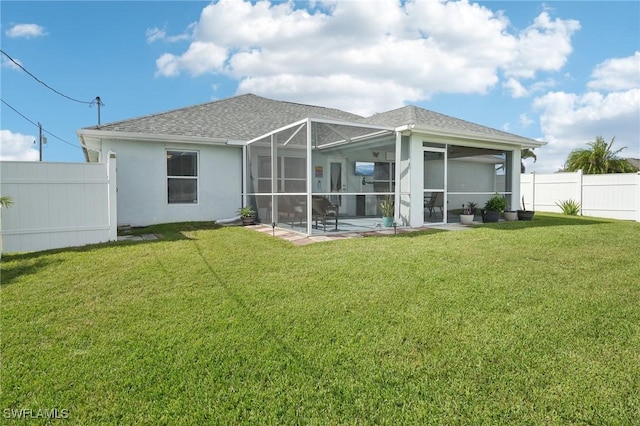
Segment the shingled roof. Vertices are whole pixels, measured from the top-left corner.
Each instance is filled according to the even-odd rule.
[[[386,112],[377,114],[367,118],[363,121],[368,124],[382,125],[396,128],[407,125],[414,125],[420,129],[425,129],[441,130],[445,132],[468,134],[482,136],[490,138],[492,137],[507,138],[511,140],[517,140],[527,144],[538,141],[470,122],[442,114],[422,108],[410,105]]]
[[[141,117],[101,125],[100,127],[89,127],[85,129],[166,135],[187,136],[236,140],[249,140],[310,116],[327,118],[350,122],[362,120],[363,117],[336,109],[268,99],[251,94],[245,94],[226,99]]]
[[[195,137],[247,141],[266,134],[272,131],[308,117],[320,117],[350,122],[391,127],[395,128],[413,124],[420,130],[430,129],[456,135],[476,135],[487,139],[495,138],[506,139],[528,145],[537,141],[414,106],[407,106],[366,118],[355,114],[336,109],[269,99],[252,94],[245,94],[226,99],[131,119],[84,128],[88,130],[97,130],[158,135]]]

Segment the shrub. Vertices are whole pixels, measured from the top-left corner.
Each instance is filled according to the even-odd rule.
[[[575,216],[580,213],[581,205],[580,203],[572,199],[569,199],[554,203],[561,208],[563,214],[568,215]]]
[[[477,204],[473,202],[469,201],[466,206],[466,208],[464,204],[463,206],[463,210],[462,214],[469,215],[475,215],[476,207],[477,209]]]
[[[387,195],[384,200],[380,203],[380,207],[383,217],[393,217],[394,215],[394,199],[391,195]]]
[[[496,194],[489,199],[485,204],[484,209],[488,211],[495,211],[502,212],[506,207],[506,198],[496,193]]]

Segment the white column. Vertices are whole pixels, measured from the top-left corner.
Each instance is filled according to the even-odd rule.
[[[415,228],[423,226],[424,222],[424,160],[422,143],[422,139],[412,133],[410,137],[410,215],[409,222],[410,226]]]
[[[247,191],[248,187],[247,176],[247,165],[248,161],[247,156],[247,146],[246,144],[242,146],[242,168],[241,166],[242,174],[242,192],[241,207],[247,206]]]
[[[511,156],[511,173],[509,173],[511,178],[510,187],[511,185],[511,204],[510,208],[515,211],[519,209],[521,195],[520,194],[521,182],[520,184],[521,176],[521,149],[514,149]]]
[[[313,167],[312,154],[312,137],[311,133],[312,125],[311,119],[308,118],[306,125],[306,142],[307,164],[307,206],[306,211],[307,219],[307,235],[310,236],[312,235],[313,226],[312,221],[312,200],[313,182],[312,171]]]
[[[400,183],[401,175],[401,133],[396,130],[395,147],[395,179],[394,210],[394,221],[398,223],[400,216],[400,206],[401,198],[400,200],[401,182]]]

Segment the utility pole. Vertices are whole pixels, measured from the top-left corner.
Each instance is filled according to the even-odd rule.
[[[42,146],[47,143],[47,141],[46,137],[43,136],[43,132],[41,123],[38,122],[39,132],[39,161],[42,162]]]
[[[104,105],[102,102],[100,97],[98,95],[93,102],[97,105],[98,113],[98,126],[100,126],[101,122],[101,106]]]

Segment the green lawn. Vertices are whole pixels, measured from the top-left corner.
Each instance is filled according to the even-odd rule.
[[[18,410],[63,410],[75,424],[457,424],[525,424],[640,425],[640,223],[538,214],[532,223],[516,222],[482,226],[463,232],[424,232],[319,243],[298,247],[277,238],[241,228],[184,224],[155,228],[164,235],[160,241],[125,242],[75,249],[3,256],[1,283],[2,424]]]

